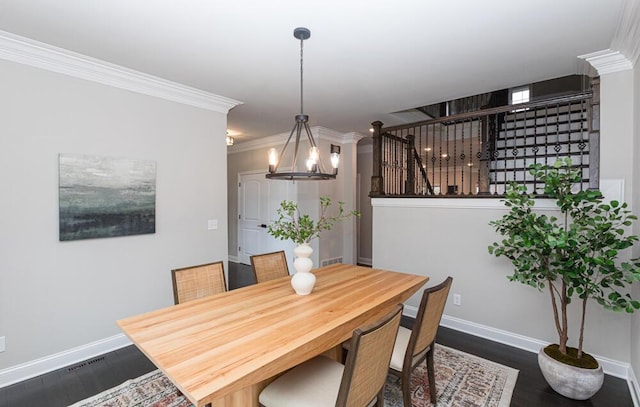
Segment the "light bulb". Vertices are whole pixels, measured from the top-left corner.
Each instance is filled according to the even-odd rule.
[[[316,172],[317,170],[317,165],[316,161],[315,161],[310,158],[306,160],[306,165],[307,171],[312,172]]]
[[[330,158],[331,164],[333,169],[337,169],[339,165],[339,154],[337,153],[331,153]]]
[[[331,143],[330,155],[330,159],[333,170],[334,170],[334,174],[337,174],[339,164],[340,150],[340,146],[332,144]]]
[[[278,164],[278,153],[276,149],[271,147],[268,151],[268,155],[269,171],[271,173],[275,172]]]

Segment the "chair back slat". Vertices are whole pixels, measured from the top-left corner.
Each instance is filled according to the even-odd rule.
[[[261,283],[289,275],[288,267],[284,250],[275,252],[256,255],[250,257],[252,267],[255,277],[257,283]]]
[[[181,268],[172,270],[172,278],[175,304],[182,303],[215,294],[227,291],[224,269],[224,263],[221,261],[199,265]]]
[[[379,322],[372,326],[354,331],[351,341],[348,355],[336,405],[340,407],[356,407],[367,406],[377,396],[381,398],[391,357],[402,314],[402,306],[401,304]],[[382,406],[384,400],[378,400],[378,405]]]

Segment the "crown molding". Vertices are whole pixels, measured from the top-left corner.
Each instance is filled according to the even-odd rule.
[[[284,145],[291,132],[287,132],[239,143],[236,142],[233,146],[229,146],[227,150],[227,154],[232,154]],[[355,144],[365,136],[355,132],[344,133],[331,129],[320,126],[309,127],[313,136],[316,141],[323,140],[342,145],[347,144]]]
[[[226,114],[232,108],[242,103],[238,101],[217,95],[120,66],[47,44],[16,35],[5,31],[0,31],[0,58],[6,60],[19,63],[78,78],[147,95]]]
[[[578,56],[579,59],[582,59],[589,63],[592,67],[596,69],[599,75],[618,72],[633,69],[633,65],[629,59],[619,52],[609,49],[603,50]]]
[[[640,41],[638,41],[638,36],[640,32],[640,3],[635,0],[624,0],[623,9],[616,31],[611,43],[611,48],[618,50],[635,66],[640,58]]]
[[[318,135],[319,139],[341,144],[357,144],[358,141],[364,137],[364,136],[356,132],[351,132],[345,133],[341,132],[331,129],[320,126],[314,126],[312,129],[312,133],[315,135],[313,131],[315,129]]]
[[[342,143],[349,144],[356,144],[366,136],[356,132],[350,132],[343,135],[343,139],[346,140]]]

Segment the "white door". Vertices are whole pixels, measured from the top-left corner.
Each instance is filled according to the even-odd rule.
[[[244,264],[250,264],[250,256],[279,250],[285,250],[291,271],[293,258],[292,252],[294,245],[291,241],[277,240],[267,233],[267,225],[277,219],[277,210],[282,200],[295,200],[295,185],[292,181],[271,180],[265,179],[265,173],[240,173],[239,177],[238,190],[238,241],[239,245],[238,252],[239,261]]]

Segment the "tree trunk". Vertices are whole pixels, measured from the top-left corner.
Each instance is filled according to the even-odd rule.
[[[567,305],[567,287],[565,282],[563,280],[562,284],[561,297],[561,304],[562,326],[562,332],[560,336],[559,346],[559,350],[563,355],[567,354],[568,328]]]
[[[559,337],[561,334],[561,328],[558,314],[558,310],[555,295],[553,289],[554,288],[553,283],[550,279],[547,279],[551,300],[554,319],[555,324],[558,335]]]
[[[582,300],[582,309],[581,320],[579,338],[578,345],[578,349],[577,358],[581,358],[583,353],[582,351],[583,345],[583,341],[585,322],[586,308],[587,304],[588,296],[584,296],[586,297]]]
[[[554,285],[552,280],[548,278],[547,280],[551,298],[554,320],[559,339],[559,351],[566,355],[567,331],[566,304],[565,297],[565,287],[563,283],[563,292],[558,294],[561,300],[562,326],[560,320],[557,301],[556,300],[556,294],[554,291]]]

